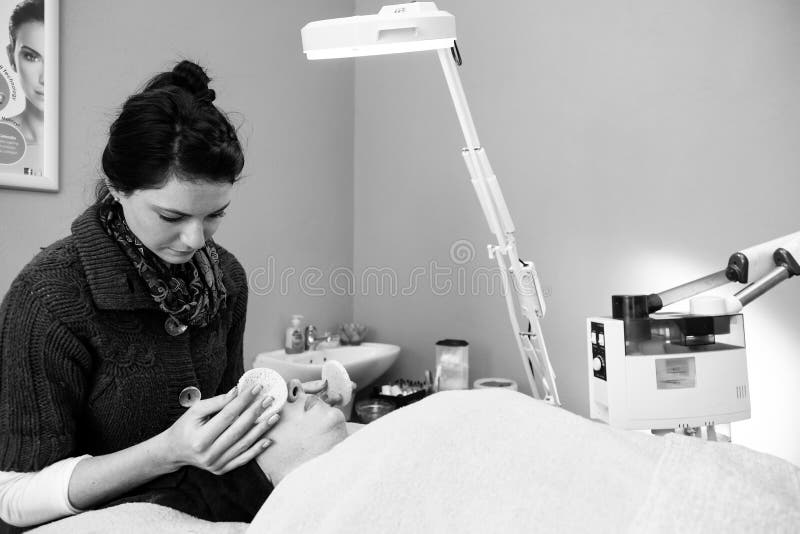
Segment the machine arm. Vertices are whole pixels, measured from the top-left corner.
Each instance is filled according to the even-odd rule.
[[[438,55],[466,142],[462,155],[471,178],[472,184],[491,232],[496,236],[497,244],[488,247],[490,257],[496,260],[502,276],[504,293],[511,325],[533,395],[556,405],[560,404],[555,378],[539,323],[539,319],[544,316],[546,309],[537,273],[532,262],[519,260],[514,234],[515,228],[496,176],[491,167],[485,151],[480,144],[457,70],[457,46],[452,49],[438,49]],[[529,324],[529,331],[522,331],[519,324],[517,305]]]
[[[647,295],[647,312],[653,313],[668,305],[732,282],[752,284],[734,295],[739,304],[733,303],[732,306],[744,306],[781,282],[800,273],[800,231],[733,253],[729,258],[726,268],[701,278],[661,292]],[[730,308],[731,313],[738,311]]]

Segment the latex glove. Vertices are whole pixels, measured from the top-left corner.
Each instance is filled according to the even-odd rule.
[[[241,466],[253,459],[272,443],[265,435],[278,420],[278,413],[264,420],[257,421],[259,417],[271,404],[273,399],[262,394],[260,385],[250,391],[238,392],[235,387],[227,394],[197,401],[170,427],[163,434],[167,447],[167,454],[176,470],[183,465],[195,466],[219,475]]]

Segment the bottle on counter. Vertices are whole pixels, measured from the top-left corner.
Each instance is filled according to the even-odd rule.
[[[291,324],[286,330],[284,347],[287,354],[295,354],[304,352],[305,346],[303,332],[300,326],[300,323],[303,318],[303,315],[292,315]]]

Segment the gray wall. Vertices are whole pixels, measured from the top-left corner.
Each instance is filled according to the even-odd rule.
[[[353,317],[371,326],[373,339],[400,344],[404,350],[390,377],[417,377],[433,365],[433,342],[444,337],[463,337],[471,342],[471,376],[509,376],[527,388],[500,294],[482,285],[473,291],[471,280],[494,266],[484,255],[490,237],[459,155],[463,141],[435,54],[307,63],[300,52],[299,27],[314,19],[377,12],[378,1],[230,2],[237,10],[221,11],[219,3],[186,0],[123,2],[80,1],[62,5],[61,192],[53,194],[0,190],[0,293],[39,248],[68,233],[69,223],[90,201],[106,130],[119,103],[153,73],[184,57],[197,59],[210,68],[221,105],[240,121],[247,148],[246,176],[217,238],[240,258],[251,276],[251,301],[246,338],[246,364],[259,351],[277,347],[290,314],[301,313],[324,329]],[[730,252],[799,229],[794,202],[798,195],[800,119],[799,5],[788,0],[633,2],[501,2],[494,6],[473,0],[439,0],[439,6],[456,14],[464,65],[460,70],[475,120],[514,217],[522,256],[535,261],[546,290],[549,309],[543,325],[565,407],[586,414],[584,319],[609,313],[611,293],[654,292],[721,268]],[[746,309],[753,419],[734,427],[736,441],[800,462],[799,283],[791,281]],[[335,288],[330,279],[352,268],[357,282],[354,299]]]
[[[289,279],[288,292],[269,285],[277,269],[293,268],[299,273],[310,264],[325,268],[352,265],[353,184],[352,179],[353,101],[353,64],[325,64],[310,68],[302,53],[299,29],[308,21],[353,13],[353,0],[317,2],[236,1],[223,6],[218,2],[141,0],[136,2],[86,0],[61,4],[61,190],[55,194],[0,189],[0,289],[2,295],[18,271],[40,248],[69,233],[70,222],[91,200],[107,129],[122,101],[153,74],[184,58],[196,60],[208,68],[218,95],[217,105],[232,114],[246,146],[245,178],[237,187],[232,205],[216,240],[235,253],[253,278],[245,344],[247,364],[257,352],[279,347],[291,313],[303,313],[325,329],[352,318],[352,300],[349,296],[318,298],[299,292],[297,276]]]
[[[475,0],[439,0],[438,6],[455,14],[464,63],[460,71],[479,134],[503,188],[516,224],[521,256],[535,261],[547,296],[548,314],[542,323],[565,407],[587,414],[585,317],[610,314],[611,294],[659,291],[720,269],[733,251],[800,229],[796,202],[800,195],[800,103],[800,4],[789,1],[724,0],[652,2],[532,1],[489,3]],[[492,241],[460,157],[463,140],[435,54],[357,59],[355,110],[355,273],[392,267],[400,285],[396,294],[368,279],[355,298],[355,318],[372,325],[377,337],[404,346],[395,376],[417,377],[433,366],[435,341],[446,336],[470,340],[471,377],[504,376],[526,383],[501,296],[471,289],[469,282],[481,268],[493,268],[484,247]],[[734,440],[800,462],[800,333],[800,282],[792,280],[746,309],[753,419],[734,426]],[[374,13],[382,3],[372,0],[357,0],[356,14]],[[416,289],[403,293],[411,278],[417,278]],[[468,282],[460,296],[459,275]],[[430,288],[438,272],[438,290]]]

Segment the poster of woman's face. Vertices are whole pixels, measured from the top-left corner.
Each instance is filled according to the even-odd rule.
[[[0,31],[0,186],[57,191],[58,111],[58,71],[57,24],[58,0],[0,0],[0,20],[8,30],[6,36]]]

